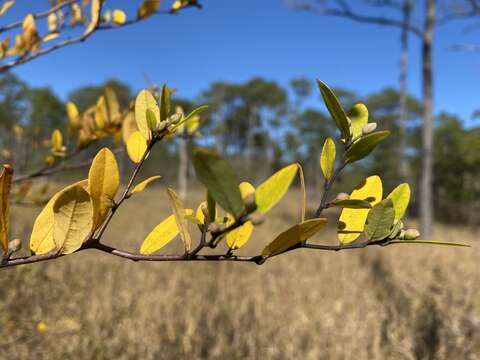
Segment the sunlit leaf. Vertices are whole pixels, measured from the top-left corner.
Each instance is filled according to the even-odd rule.
[[[347,116],[339,101],[332,90],[324,83],[320,80],[317,79],[317,83],[320,89],[322,97],[327,108],[331,116],[335,122],[342,135],[342,138],[346,139],[350,139],[350,132],[348,120]]]
[[[57,17],[55,13],[50,13],[47,18],[47,23],[49,32],[52,33],[56,32],[57,28]]]
[[[226,237],[226,241],[229,248],[233,250],[238,249],[247,243],[251,235],[254,227],[251,221],[247,221],[242,225],[231,231],[227,233]],[[243,201],[251,194],[255,194],[255,189],[250,183],[246,182],[240,183],[239,188]],[[227,226],[232,225],[235,221],[234,217],[229,216],[229,221],[227,222]]]
[[[347,208],[343,209],[339,219],[338,230],[338,236],[341,243],[347,244],[352,242],[358,238],[363,231],[369,211],[369,209],[352,209]],[[383,189],[381,179],[377,176],[370,176],[359,184],[357,186],[350,195],[350,200],[363,200],[368,202],[373,206],[381,201],[383,193]]]
[[[193,164],[198,178],[208,190],[212,197],[222,208],[236,217],[239,217],[243,211],[244,207],[240,192],[238,187],[240,182],[237,175],[231,167],[229,163],[217,154],[205,149],[196,149],[193,154]]]
[[[324,144],[321,155],[320,160],[320,165],[323,175],[326,180],[330,180],[333,174],[334,163],[336,156],[336,150],[335,143],[332,138],[327,138]]]
[[[127,142],[127,152],[131,160],[136,163],[140,162],[144,154],[147,149],[147,143],[145,138],[138,131],[133,133],[130,137]]]
[[[369,211],[366,222],[365,227],[365,234],[368,240],[371,241],[381,240],[386,238],[390,235],[391,231],[395,218],[395,211],[393,207],[393,203],[391,199],[385,199],[377,204]]]
[[[98,25],[100,21],[100,16],[101,4],[103,0],[91,0],[91,16],[90,21],[84,33],[84,35],[88,35],[92,33],[96,28]]]
[[[327,220],[323,218],[318,218],[314,219],[310,219],[293,226],[279,235],[268,245],[262,250],[262,256],[267,257],[279,254],[285,251],[298,243],[308,239],[320,231],[326,224]]]
[[[183,243],[184,243],[185,251],[190,251],[192,243],[191,237],[188,229],[188,225],[185,219],[185,210],[181,201],[176,193],[171,189],[167,187],[167,193],[169,197],[171,208],[178,226]]]
[[[88,193],[82,186],[76,185],[61,193],[55,201],[53,206],[54,222],[53,238],[57,249],[61,250],[62,254],[69,254],[74,252],[80,248],[83,242],[87,237],[92,229],[93,207],[92,202]]]
[[[52,133],[51,138],[51,143],[52,151],[57,152],[61,152],[63,145],[63,138],[62,134],[59,129],[55,129]]]
[[[105,100],[107,107],[108,118],[108,122],[112,122],[117,120],[119,118],[120,114],[120,106],[115,91],[111,88],[106,86],[105,91]]]
[[[390,135],[389,131],[377,131],[364,136],[359,140],[354,143],[346,152],[345,155],[346,160],[350,163],[363,159],[371,153],[381,140]]]
[[[137,193],[142,191],[151,183],[156,180],[160,179],[162,177],[157,175],[158,176],[153,176],[146,179],[135,186],[132,190],[130,194],[132,194]]]
[[[267,180],[257,187],[255,194],[256,194],[257,211],[264,213],[268,212],[272,208],[281,200],[288,190],[296,175],[298,170],[298,164],[292,164],[283,168],[271,176]]]
[[[364,126],[368,123],[368,117],[369,115],[367,107],[363,103],[358,103],[353,106],[347,113],[347,117],[349,118],[351,122],[350,127],[350,131],[353,139],[357,138],[357,137],[362,135],[362,130]]]
[[[7,1],[4,3],[2,5],[0,9],[0,16],[4,14],[15,2],[15,1],[11,0],[13,1]]]
[[[156,101],[152,94],[147,90],[142,90],[138,95],[136,99],[135,106],[135,117],[138,129],[142,135],[145,139],[150,140],[151,138],[151,129],[147,120],[147,109],[151,110],[155,115],[158,124],[160,120],[160,111]]]
[[[392,200],[395,211],[395,220],[399,220],[402,219],[408,207],[410,201],[411,191],[409,185],[406,183],[402,183],[395,188],[387,197]]]
[[[180,127],[184,124],[189,122],[192,119],[208,109],[208,105],[202,105],[196,108],[186,116],[178,123],[173,126],[172,129],[176,129]]]
[[[90,168],[88,179],[89,180],[88,191],[92,199],[94,212],[93,230],[96,230],[103,222],[107,214],[113,203],[114,198],[118,190],[120,181],[119,176],[118,164],[113,153],[107,148],[102,148],[97,154],[94,159]]]
[[[3,250],[4,254],[6,254],[8,250],[9,234],[9,219],[10,197],[11,184],[13,175],[13,168],[9,165],[3,165],[2,171],[0,175],[0,244]]]

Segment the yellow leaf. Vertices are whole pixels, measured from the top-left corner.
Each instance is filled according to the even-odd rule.
[[[274,174],[263,183],[256,189],[256,195],[257,211],[264,213],[268,212],[271,208],[277,204],[285,194],[290,186],[298,170],[298,164],[292,164],[285,167]]]
[[[53,207],[56,200],[62,193],[76,186],[80,186],[85,189],[88,187],[88,180],[82,180],[63,189],[54,195],[48,202],[37,217],[35,221],[30,239],[30,250],[37,255],[44,254],[54,250],[56,248],[53,235],[54,217]]]
[[[84,35],[88,35],[92,33],[96,28],[99,23],[100,19],[101,5],[102,0],[91,0],[91,18],[89,23],[84,33]]]
[[[66,108],[67,114],[69,121],[69,128],[71,132],[71,133],[76,134],[80,128],[81,126],[79,114],[77,107],[73,102],[69,101],[68,103],[67,101]]]
[[[408,207],[410,201],[410,197],[411,193],[409,185],[406,183],[402,183],[395,188],[387,197],[392,200],[395,212],[395,220],[397,221],[403,218],[404,214]]]
[[[362,130],[364,126],[368,123],[368,115],[369,117],[368,108],[364,104],[358,103],[353,106],[347,113],[347,117],[350,119],[351,123],[350,127],[350,131],[352,135],[352,139],[362,135]]]
[[[97,154],[94,159],[90,168],[88,179],[88,191],[92,199],[94,212],[93,230],[96,230],[103,222],[107,214],[113,203],[114,198],[119,188],[119,172],[117,162],[113,153],[107,148],[102,148]]]
[[[11,0],[13,1],[7,1],[1,6],[0,11],[0,16],[4,14],[14,3],[15,1]]]
[[[248,241],[251,236],[254,227],[251,221],[247,221],[241,226],[227,233],[226,238],[227,244],[229,248],[233,250],[238,249],[244,245]],[[246,182],[239,183],[240,192],[243,200],[250,194],[255,193],[255,189],[250,183]],[[229,214],[226,216],[228,217],[227,226],[232,225],[236,220]]]
[[[133,133],[130,137],[127,142],[127,152],[131,160],[136,163],[140,162],[144,154],[147,149],[147,144],[145,138],[138,131]]]
[[[300,180],[301,190],[301,212],[300,221],[303,222],[305,221],[306,209],[306,191],[304,174],[302,166],[298,163],[297,164],[297,168],[298,166]]]
[[[137,193],[142,191],[152,182],[156,180],[161,178],[161,176],[153,176],[151,177],[150,177],[136,185],[131,192],[131,194]]]
[[[142,90],[137,96],[135,104],[135,117],[138,128],[140,132],[145,139],[150,140],[151,138],[151,129],[148,122],[147,117],[147,110],[152,111],[155,116],[156,124],[158,125],[160,118],[160,111],[157,103],[155,99],[151,93],[147,90]]]
[[[59,37],[60,35],[59,33],[55,32],[51,33],[50,33],[44,36],[43,36],[42,40],[43,42],[47,42],[55,39]]]
[[[84,21],[83,13],[82,9],[79,4],[75,3],[74,2],[71,6],[71,25],[74,25],[79,23],[83,23]]]
[[[327,138],[324,144],[321,155],[320,162],[320,166],[325,179],[330,180],[333,174],[334,163],[336,156],[336,149],[334,141],[330,138]]]
[[[142,4],[140,6],[137,11],[137,14],[138,18],[143,18],[147,17],[151,15],[157,11],[160,5],[160,0],[144,0]]]
[[[357,239],[363,231],[368,214],[371,209],[360,209],[344,208],[339,219],[338,230],[339,241],[344,244],[350,243]],[[370,203],[372,207],[382,200],[383,188],[381,179],[377,176],[370,176],[360,183],[353,191],[350,196],[350,200],[364,200]]]
[[[117,25],[121,25],[125,23],[126,21],[126,16],[125,12],[119,9],[114,9],[116,10],[113,10],[112,18],[112,22]]]
[[[239,188],[242,198],[243,199],[244,199],[249,195],[253,193],[255,193],[255,189],[252,184],[251,184],[248,182],[242,182],[239,184]]]
[[[108,113],[108,122],[112,122],[116,121],[119,117],[120,116],[120,112],[119,108],[120,108],[117,97],[113,89],[109,87],[108,87],[106,88],[105,89],[105,97]]]
[[[179,231],[178,227],[177,222],[174,215],[170,215],[153,229],[143,242],[140,248],[140,254],[150,254],[159,250],[171,241],[178,235]],[[184,214],[186,216],[191,216],[191,210],[187,209]]]
[[[179,228],[181,237],[185,247],[185,251],[190,251],[192,243],[191,237],[188,229],[188,225],[185,219],[185,210],[181,201],[173,190],[167,187],[167,193],[169,197],[170,203],[178,228]]]
[[[54,225],[53,236],[56,249],[60,250],[62,254],[69,254],[74,252],[80,248],[83,242],[91,232],[93,221],[93,206],[90,196],[86,190],[79,185],[76,185],[61,193],[59,197],[55,200],[53,207],[54,219]]]
[[[124,117],[122,124],[122,136],[124,144],[126,145],[131,135],[138,130],[135,119],[134,113],[132,112],[128,112]]]
[[[52,33],[56,32],[57,28],[57,17],[55,13],[50,13],[47,18],[48,28],[49,32]]]
[[[310,219],[293,226],[276,237],[270,244],[266,246],[262,252],[262,256],[268,257],[280,254],[298,243],[308,239],[322,229],[327,224],[327,220],[323,218],[318,218],[314,219]]]
[[[5,255],[8,251],[9,233],[9,217],[10,197],[11,183],[13,175],[13,168],[9,165],[3,165],[3,169],[0,175],[0,243]]]
[[[55,129],[52,133],[51,137],[51,141],[52,151],[55,152],[60,152],[62,151],[63,143],[63,138],[62,134],[59,129]]]
[[[108,121],[108,116],[106,106],[105,98],[103,95],[98,98],[96,105],[95,114],[95,122],[98,129],[100,130],[104,129]]]
[[[204,210],[208,211],[208,206],[207,201],[205,201],[201,203],[200,204],[197,208],[195,215],[195,222],[199,225],[201,225],[205,224],[205,219]],[[216,219],[218,214],[218,212],[216,208],[215,209],[215,214],[213,218]]]

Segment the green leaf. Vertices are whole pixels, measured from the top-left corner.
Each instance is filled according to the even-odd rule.
[[[327,221],[325,218],[317,218],[315,219],[311,219],[295,225],[280,234],[268,245],[262,250],[262,256],[268,257],[280,254],[298,243],[306,240],[317,233],[326,225]]]
[[[178,123],[173,126],[173,129],[175,129],[182,125],[201,113],[207,110],[208,109],[208,105],[202,105],[196,108],[185,117]]]
[[[392,227],[395,217],[395,211],[393,207],[393,203],[391,199],[385,199],[373,207],[368,214],[366,223],[365,228],[365,234],[368,240],[371,241],[381,240],[386,238],[390,235]]]
[[[151,110],[155,116],[156,122],[155,128],[157,127],[160,121],[160,111],[156,101],[152,94],[147,90],[143,90],[136,96],[135,107],[135,118],[137,125],[138,129],[142,135],[146,140],[151,140],[151,128],[147,119],[147,109]]]
[[[355,138],[362,135],[362,130],[364,126],[368,123],[368,117],[369,115],[367,107],[363,103],[358,103],[353,106],[347,113],[347,117],[351,120],[350,129],[353,138]]]
[[[242,214],[244,207],[241,195],[239,189],[239,185],[240,181],[237,175],[227,161],[214,152],[204,149],[196,149],[193,153],[193,164],[198,178],[208,190],[213,199],[226,211],[238,218]]]
[[[341,208],[358,209],[371,209],[372,207],[371,203],[367,201],[359,199],[350,199],[346,200],[338,200],[331,203],[331,205],[337,207]]]
[[[186,212],[181,201],[173,190],[167,187],[167,193],[169,197],[171,207],[183,242],[185,247],[185,252],[190,251],[192,243],[191,237],[188,229],[188,225],[185,219],[184,213]]]
[[[170,112],[171,104],[171,93],[167,85],[165,83],[162,88],[160,100],[160,118],[162,121],[166,120]]]
[[[154,112],[150,109],[147,109],[146,111],[146,115],[147,125],[150,131],[155,131],[157,128],[157,119]]]
[[[278,203],[287,192],[298,170],[298,164],[291,164],[281,169],[270,177],[257,188],[255,193],[256,197],[257,209],[260,213],[266,213]]]
[[[351,163],[362,159],[369,155],[381,140],[390,135],[390,131],[378,131],[364,136],[359,140],[349,147],[345,154],[345,157],[348,162]]]
[[[402,183],[395,188],[387,197],[392,200],[395,211],[395,220],[399,220],[403,218],[410,201],[411,191],[409,185],[406,183]]]
[[[208,219],[208,223],[212,223],[215,222],[217,212],[216,209],[216,203],[212,196],[211,195],[210,191],[207,191],[207,203]]]
[[[319,87],[325,104],[331,116],[340,130],[343,138],[346,139],[350,139],[350,129],[347,116],[339,101],[332,90],[323,82],[317,78],[317,82]]]
[[[455,242],[447,242],[428,240],[394,240],[389,243],[391,244],[407,244],[405,243],[412,244],[422,244],[441,245],[451,246],[466,247],[471,247],[471,245]]]
[[[320,166],[325,179],[330,180],[332,176],[333,172],[334,164],[336,156],[336,151],[335,142],[329,136],[325,141],[322,151],[320,161]]]

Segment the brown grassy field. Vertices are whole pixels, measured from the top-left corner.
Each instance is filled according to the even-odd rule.
[[[135,263],[92,251],[87,251],[50,262],[0,271],[0,358],[11,359],[412,359],[480,359],[480,273],[478,266],[480,244],[470,249],[406,245],[331,253],[309,250],[296,251],[269,261],[263,266],[238,263]],[[105,237],[105,243],[132,250],[137,249],[144,237],[169,211],[164,191],[154,187],[122,206]],[[298,193],[288,195],[257,230],[242,253],[256,253],[279,232],[296,220]],[[37,208],[14,207],[12,217],[14,235],[27,239]],[[479,234],[460,228],[449,228],[439,225],[436,229],[436,239],[465,241],[474,244]],[[331,242],[336,240],[333,230],[320,235],[315,241]],[[179,248],[178,241],[163,250],[169,253]]]

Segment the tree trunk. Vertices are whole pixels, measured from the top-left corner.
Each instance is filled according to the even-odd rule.
[[[407,144],[406,123],[408,111],[407,106],[407,88],[408,66],[408,52],[409,26],[411,17],[412,5],[411,0],[404,0],[402,11],[403,11],[403,24],[400,41],[401,43],[400,68],[399,83],[399,103],[400,107],[399,112],[399,143],[400,165],[399,169],[401,181],[409,181],[409,171],[406,153]]]
[[[423,114],[422,149],[422,174],[420,188],[420,221],[422,237],[426,239],[431,238],[433,214],[432,194],[433,172],[433,160],[432,156],[433,144],[433,83],[432,60],[432,49],[435,18],[435,0],[426,0],[426,9],[424,27],[422,38],[422,67],[423,97],[424,107]]]
[[[187,140],[181,137],[180,136],[178,147],[178,154],[179,158],[177,179],[178,185],[179,196],[181,200],[185,200],[187,196],[188,184],[188,157],[187,144]]]

